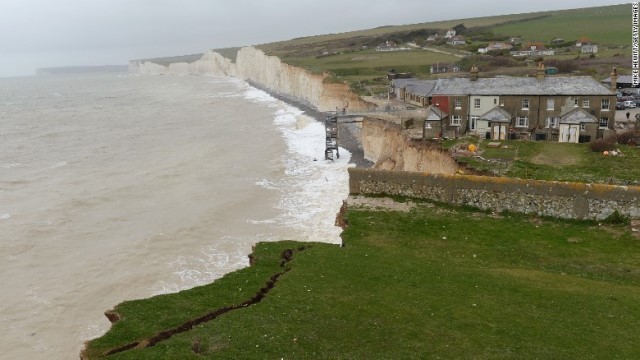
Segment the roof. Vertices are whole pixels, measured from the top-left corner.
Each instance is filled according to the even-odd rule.
[[[563,77],[546,77],[542,80],[532,77],[510,77],[480,78],[474,81],[468,78],[457,78],[439,79],[436,87],[434,91],[434,95],[608,95],[614,95],[609,89],[592,78],[587,76]]]
[[[598,120],[592,115],[586,111],[580,108],[576,108],[561,116],[560,120],[560,124],[575,124],[590,123],[594,123]]]
[[[448,116],[448,114],[437,107],[435,106],[429,106],[426,121],[439,121]]]
[[[490,110],[486,113],[480,116],[480,119],[485,120],[489,120],[487,121],[492,122],[511,123],[511,114],[509,113],[501,107],[497,106]]]
[[[393,86],[396,88],[405,88],[413,94],[427,96],[431,95],[437,83],[437,80],[419,80],[415,78],[408,79],[393,79]]]

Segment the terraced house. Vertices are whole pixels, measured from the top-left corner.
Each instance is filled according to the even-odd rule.
[[[546,76],[544,66],[540,64],[535,77],[506,77],[480,78],[476,67],[472,68],[470,78],[452,78],[433,80],[403,79],[392,82],[392,92],[398,98],[412,104],[428,108],[427,115],[422,122],[424,138],[447,137],[453,138],[467,133],[476,134],[483,138],[504,140],[511,139],[543,140],[565,142],[587,142],[613,134],[616,101],[615,92],[588,76]],[[618,77],[614,70],[612,78]]]

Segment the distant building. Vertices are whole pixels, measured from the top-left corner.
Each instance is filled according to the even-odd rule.
[[[513,47],[512,45],[507,43],[497,42],[498,43],[493,43],[484,48],[479,48],[478,51],[480,53],[486,53],[490,51],[494,51],[509,50]]]
[[[466,41],[464,37],[462,36],[455,36],[451,38],[447,41],[448,46],[449,45],[455,46],[460,45],[466,45]]]
[[[579,48],[581,49],[581,53],[586,54],[594,54],[598,52],[598,45],[596,44],[584,44]]]
[[[395,51],[406,51],[411,50],[410,48],[406,47],[402,47],[398,46],[395,42],[391,41],[386,41],[376,46],[376,51],[384,52]]]
[[[376,51],[394,51],[398,46],[395,42],[391,41],[386,41],[382,43],[381,43],[376,47]]]
[[[457,64],[445,63],[438,63],[430,65],[430,73],[433,74],[446,73],[455,72],[459,72],[461,67]]]
[[[448,39],[451,38],[455,37],[456,35],[456,31],[452,29],[451,29],[447,31],[444,37]]]
[[[555,51],[551,49],[548,49],[540,43],[531,43],[524,46],[521,50],[515,51],[511,51],[510,54],[515,57],[543,56],[551,56],[555,55]]]

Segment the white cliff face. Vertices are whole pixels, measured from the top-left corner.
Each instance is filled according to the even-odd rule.
[[[209,50],[203,54],[201,58],[192,63],[182,62],[171,63],[168,67],[149,61],[139,62],[141,61],[130,61],[129,66],[129,71],[135,73],[142,75],[172,75],[183,76],[190,75],[213,76],[236,76],[236,68],[232,61],[213,51]]]
[[[180,62],[164,66],[147,61],[141,62],[134,61],[130,62],[130,71],[143,75],[183,75],[228,76],[236,76],[244,80],[251,81],[268,90],[307,102],[320,111],[328,111],[346,108],[350,110],[361,110],[376,107],[362,100],[344,84],[332,84],[323,82],[325,75],[314,75],[306,70],[283,63],[278,57],[266,55],[261,51],[252,47],[244,47],[238,53],[235,64],[230,60],[213,51],[208,51],[198,60],[192,63]]]
[[[238,77],[258,83],[267,88],[305,101],[316,107],[320,111],[330,111],[338,109],[361,110],[372,108],[376,106],[362,100],[350,90],[347,84],[324,83],[325,74],[315,75],[306,70],[283,63],[278,57],[266,55],[261,51],[252,47],[246,47],[239,50],[236,62]]]
[[[236,76],[236,67],[232,61],[213,51],[210,50],[205,52],[201,59],[189,64],[189,74],[205,75],[212,76]]]

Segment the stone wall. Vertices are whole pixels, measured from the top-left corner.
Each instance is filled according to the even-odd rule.
[[[640,187],[546,181],[527,180],[508,178],[461,175],[431,174],[422,173],[349,168],[349,185],[351,194],[376,195],[399,195],[458,205],[469,205],[483,210],[506,211],[570,219],[584,219],[603,220],[616,211],[633,219],[640,219]]]

